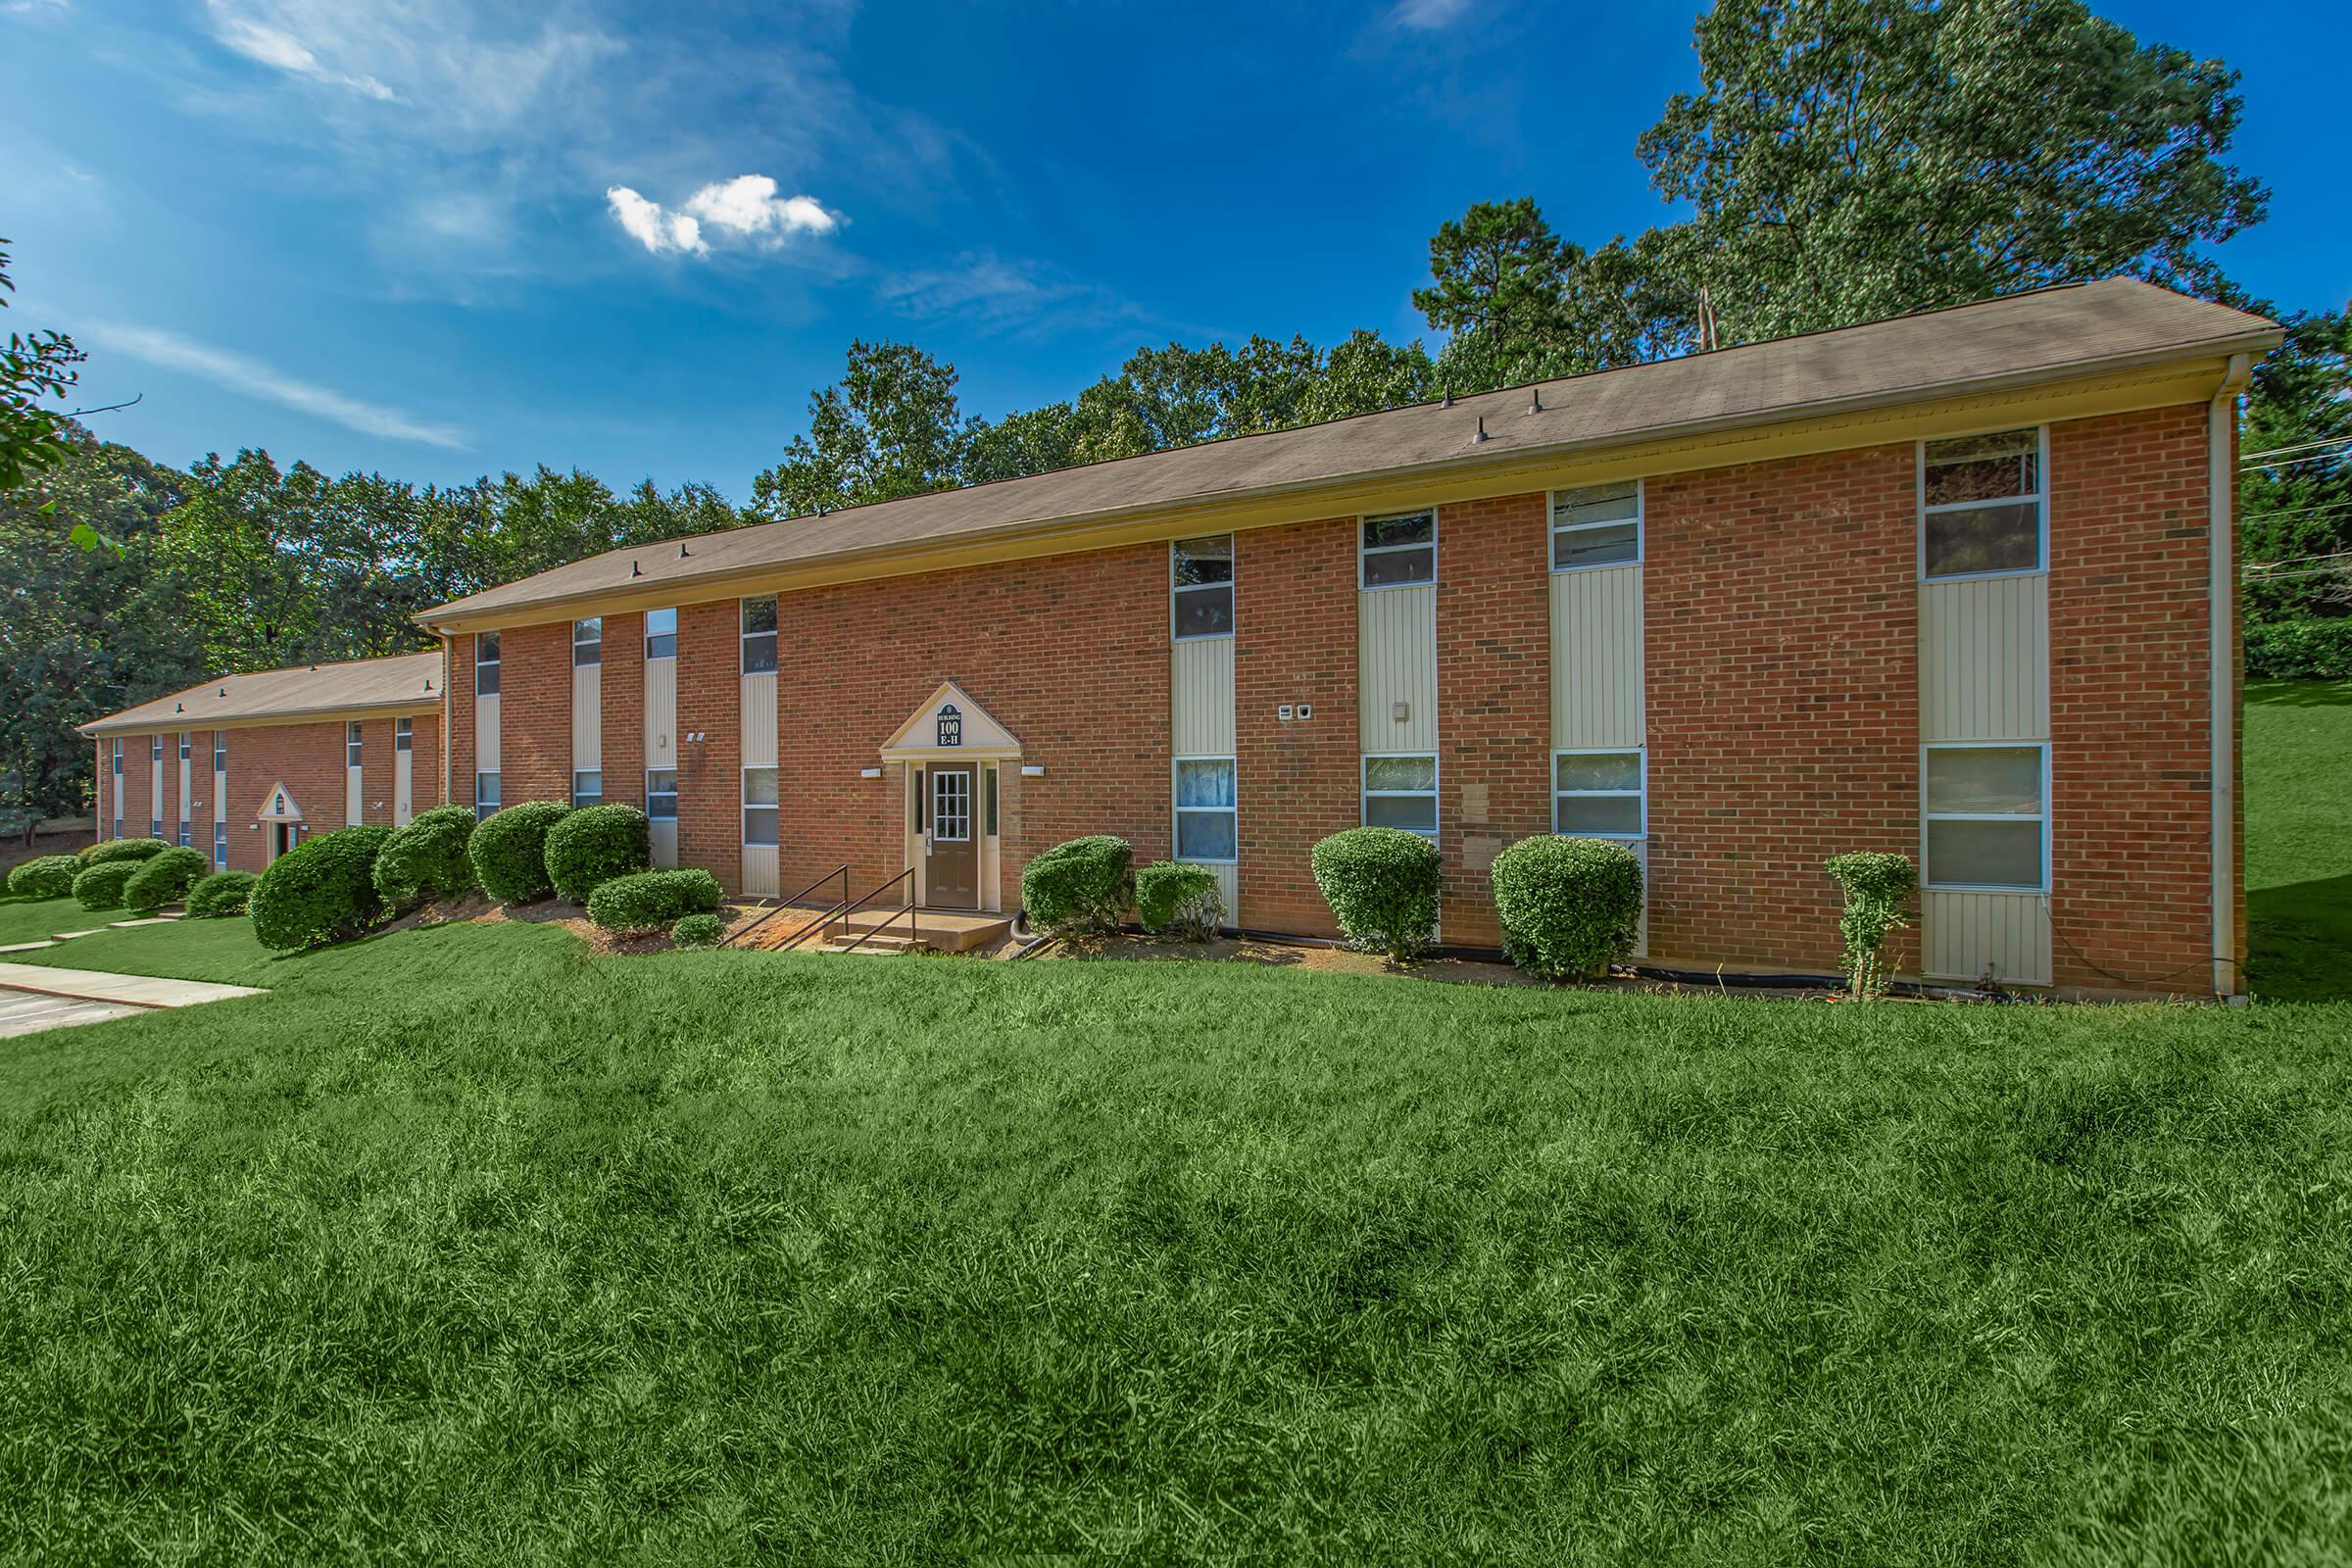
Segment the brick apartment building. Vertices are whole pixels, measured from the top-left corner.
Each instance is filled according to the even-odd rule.
[[[847,862],[860,891],[910,867],[927,906],[1012,910],[1026,858],[1054,842],[1096,831],[1215,869],[1239,928],[1328,935],[1307,858],[1315,839],[1364,820],[1431,834],[1444,861],[1443,939],[1472,949],[1499,940],[1486,873],[1512,839],[1554,831],[1622,839],[1648,867],[1644,951],[1654,961],[1756,970],[1834,968],[1838,898],[1820,862],[1855,849],[1913,856],[1926,883],[1901,967],[1922,976],[2092,992],[2239,993],[2243,966],[2233,521],[2236,393],[2279,332],[2262,318],[2119,279],[598,556],[440,607],[419,619],[445,642],[442,774],[428,788],[485,812],[525,799],[622,800],[648,808],[662,861],[707,866],[736,893],[777,898]]]

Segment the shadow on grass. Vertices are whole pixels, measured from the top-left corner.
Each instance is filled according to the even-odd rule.
[[[2352,1001],[2352,874],[2249,891],[2249,981],[2255,996],[2284,1001]]]
[[[2268,707],[2328,708],[2352,706],[2352,682],[2282,680],[2277,681],[2248,682],[2245,688],[2245,698],[2248,704]]]

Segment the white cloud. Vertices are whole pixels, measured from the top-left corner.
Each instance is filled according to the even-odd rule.
[[[1391,13],[1391,21],[1397,26],[1418,30],[1433,30],[1448,26],[1470,10],[1471,0],[1399,0]]]
[[[315,54],[294,35],[239,16],[221,14],[217,5],[214,12],[218,37],[225,46],[253,61],[284,72],[351,89],[385,103],[396,99],[396,93],[373,75],[338,73],[322,66]]]
[[[771,250],[797,234],[824,235],[837,229],[840,220],[809,195],[778,198],[776,180],[761,174],[747,174],[703,186],[686,199],[679,211],[671,212],[628,186],[614,185],[605,191],[609,208],[621,228],[655,255],[676,252],[707,257],[711,248],[704,236],[705,226],[725,240],[757,239]]]
[[[467,444],[462,431],[453,426],[418,419],[400,410],[372,404],[289,376],[240,355],[214,349],[170,331],[103,320],[77,329],[90,343],[164,368],[186,372],[228,390],[269,401],[368,434],[463,451]]]

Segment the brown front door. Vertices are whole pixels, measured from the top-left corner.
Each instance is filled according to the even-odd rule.
[[[933,765],[923,785],[929,793],[925,846],[926,901],[932,907],[978,908],[978,843],[974,822],[976,771],[975,767]]]

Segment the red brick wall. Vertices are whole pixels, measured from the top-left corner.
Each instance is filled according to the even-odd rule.
[[[227,825],[230,868],[259,872],[267,866],[272,835],[269,824],[255,825],[272,788],[281,782],[303,815],[304,839],[345,825],[344,721],[325,720],[299,724],[240,727],[227,730]],[[383,745],[389,754],[390,721],[383,719]],[[209,854],[210,811],[201,830]],[[371,732],[364,738],[371,747],[375,738]]]
[[[504,629],[501,634],[500,740],[502,806],[512,806],[536,799],[568,804],[570,798],[571,627],[568,621]]]
[[[1514,839],[1550,832],[1550,673],[1548,501],[1540,493],[1440,508],[1437,632],[1441,762],[1440,847],[1443,854],[1442,933],[1447,944],[1493,948],[1500,945],[1490,875],[1494,856]]]
[[[1646,487],[1644,573],[1650,832],[1649,952],[1664,957],[1835,971],[1839,895],[1821,862],[1851,850],[1917,855],[1919,793],[1915,454],[1907,444],[1649,479]],[[1915,932],[1906,933],[1902,965],[1915,966]]]
[[[2059,985],[2109,986],[2211,992],[2211,799],[2208,548],[2207,410],[2186,406],[2052,425],[2050,432],[2050,602],[2053,850],[2052,915]]]
[[[601,674],[601,749],[604,801],[644,807],[644,616],[635,612],[604,616]]]
[[[123,836],[134,839],[148,836],[152,819],[152,773],[150,754],[151,734],[122,736],[124,745],[122,812]]]
[[[413,715],[411,765],[412,813],[417,814],[447,803],[447,797],[443,791],[442,751],[440,744],[441,717],[434,712]]]
[[[444,639],[445,671],[447,678],[443,710],[446,744],[444,752],[445,799],[451,803],[475,805],[476,755],[475,640],[471,634],[460,634]]]
[[[1338,932],[1310,875],[1309,853],[1316,840],[1358,823],[1360,807],[1355,520],[1343,518],[1242,533],[1236,537],[1235,679],[1239,853],[1238,883],[1241,921],[1249,928],[1329,936]],[[1276,709],[1304,701],[1316,710],[1312,720],[1282,722]]]
[[[741,830],[740,625],[738,601],[731,599],[680,609],[677,656],[677,764],[679,795],[679,865],[709,869],[729,892],[741,884]],[[807,666],[808,674],[821,681],[830,678],[829,666]],[[837,725],[843,721],[838,712],[828,722]],[[698,732],[706,736],[700,742],[688,738]]]

